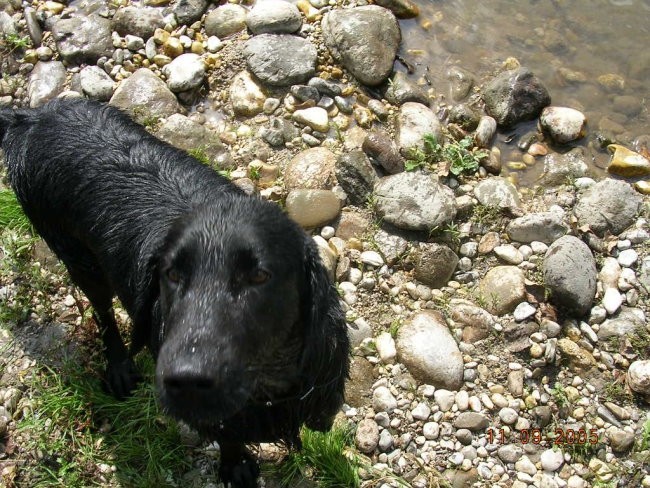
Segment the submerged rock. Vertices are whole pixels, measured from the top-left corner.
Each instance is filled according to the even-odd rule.
[[[551,100],[548,91],[538,78],[528,69],[524,67],[504,72],[488,83],[483,92],[483,97],[487,113],[494,118],[500,126],[510,127],[522,121],[534,119],[539,115],[543,108],[550,104]]]
[[[610,173],[626,177],[645,176],[650,174],[650,160],[642,155],[623,146],[616,144],[610,144],[607,148],[612,155],[607,171]]]

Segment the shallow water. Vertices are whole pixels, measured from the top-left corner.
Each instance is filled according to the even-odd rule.
[[[415,67],[414,79],[430,84],[436,93],[446,94],[436,102],[452,104],[450,82],[447,78],[448,69],[456,65],[472,73],[479,83],[489,79],[501,68],[508,57],[516,58],[522,66],[528,67],[540,78],[551,94],[552,104],[572,107],[581,110],[588,118],[588,135],[576,144],[588,147],[593,173],[598,177],[609,160],[609,154],[598,146],[595,138],[598,133],[606,135],[629,147],[650,141],[649,105],[650,91],[650,0],[525,0],[521,1],[495,0],[488,2],[461,0],[430,1],[416,0],[422,12],[417,19],[402,21],[403,38],[401,55]],[[517,149],[516,144],[520,135],[536,128],[532,122],[497,135],[503,161],[521,161],[522,152]],[[540,158],[536,164],[515,176],[523,186],[533,185],[541,170],[542,163]],[[571,147],[565,146],[553,148],[563,152]],[[609,80],[598,79],[606,74]]]

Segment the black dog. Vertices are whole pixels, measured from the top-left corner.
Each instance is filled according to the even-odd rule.
[[[343,400],[344,383],[348,370],[348,338],[337,295],[327,276],[313,241],[274,204],[244,194],[236,186],[184,152],[154,138],[117,109],[86,101],[55,101],[36,110],[0,111],[0,134],[11,184],[34,227],[66,266],[72,278],[92,302],[106,349],[108,385],[117,397],[128,396],[138,379],[131,356],[147,344],[156,359],[156,382],[162,407],[171,415],[220,443],[222,450],[221,478],[235,487],[253,487],[259,471],[244,443],[281,441],[299,447],[298,432],[303,423],[316,430],[328,430]],[[117,295],[133,321],[130,351],[123,344],[112,311],[112,296]]]

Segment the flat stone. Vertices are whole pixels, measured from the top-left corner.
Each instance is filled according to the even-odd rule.
[[[345,152],[338,158],[335,171],[337,181],[346,193],[350,202],[355,205],[365,205],[379,179],[374,168],[368,158],[362,150],[354,150],[353,151]]]
[[[363,419],[358,423],[355,435],[355,444],[360,451],[367,454],[372,453],[377,448],[379,441],[379,429],[377,423],[372,419]]]
[[[244,54],[249,70],[264,83],[274,86],[287,86],[307,82],[315,73],[316,69],[317,53],[316,49],[307,39],[287,34],[260,34],[247,41],[244,48]]]
[[[527,243],[535,241],[542,242],[546,244],[550,244],[567,233],[568,229],[563,223],[561,215],[555,212],[541,212],[539,213],[531,213],[512,220],[507,227],[507,232],[509,236],[513,241]]]
[[[208,36],[215,36],[219,38],[224,38],[230,36],[239,32],[246,28],[246,18],[248,11],[240,5],[228,3],[216,8],[207,14],[205,21],[205,31]]]
[[[84,16],[77,16],[69,18],[54,20],[50,27],[58,51],[62,59],[70,63],[78,64],[83,63],[93,64],[102,56],[110,57],[114,50],[111,39],[111,25],[110,21],[98,15],[93,14]]]
[[[203,60],[199,55],[192,53],[188,53],[179,55],[163,68],[163,72],[167,78],[167,85],[172,92],[184,92],[199,87],[203,82],[205,74],[205,65]]]
[[[456,268],[459,260],[458,256],[448,247],[444,245],[435,243],[420,243],[416,249],[414,258],[415,262],[414,273],[416,279],[421,282],[433,288],[441,288],[447,284]]]
[[[467,429],[473,432],[478,432],[483,431],[489,426],[490,422],[488,418],[482,414],[474,412],[464,412],[459,414],[454,421],[453,424],[455,428],[460,429],[462,428]]]
[[[129,34],[138,36],[144,39],[151,37],[157,28],[163,28],[166,24],[160,9],[149,7],[142,7],[128,6],[123,8],[118,9],[113,17],[111,25],[112,29],[116,31],[123,36]]]
[[[479,182],[474,189],[474,193],[480,204],[487,206],[496,207],[516,212],[520,209],[521,203],[519,194],[515,186],[509,181],[501,177],[490,177]]]
[[[304,109],[296,110],[292,115],[292,119],[300,124],[310,126],[313,130],[325,133],[329,130],[329,120],[327,112],[325,109],[318,107],[311,107]]]
[[[442,136],[441,124],[436,115],[428,106],[415,102],[406,102],[401,106],[397,117],[396,128],[396,138],[401,154],[407,157],[410,156],[411,152],[417,150],[424,151],[424,135],[432,135],[436,140],[440,141]]]

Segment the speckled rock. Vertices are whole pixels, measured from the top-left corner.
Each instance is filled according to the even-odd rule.
[[[389,174],[395,174],[404,171],[404,162],[395,143],[388,134],[382,131],[370,131],[367,135],[362,144],[362,150],[378,164],[382,168]]]
[[[456,213],[456,205],[453,191],[427,174],[414,172],[405,172],[381,178],[375,187],[376,207],[378,215],[387,222],[400,228],[412,230],[430,230],[452,220]]]
[[[396,342],[398,358],[408,369],[413,376],[423,382],[437,387],[455,390],[462,386],[463,376],[463,362],[461,354],[445,323],[444,318],[439,312],[426,311],[419,313],[399,329]]]
[[[627,373],[627,383],[633,391],[646,396],[650,396],[650,360],[639,360],[633,362],[630,366]]]
[[[552,244],[545,255],[543,264],[544,282],[551,292],[551,300],[568,311],[581,315],[587,313],[591,307],[596,290],[597,272],[595,260],[588,246],[581,240],[573,236],[563,236]]]
[[[540,183],[546,186],[556,186],[566,184],[569,180],[583,177],[587,174],[588,168],[585,153],[583,148],[577,147],[566,153],[560,153],[552,152],[544,157],[544,171],[540,179]]]
[[[360,82],[369,86],[376,86],[385,81],[392,71],[394,61],[401,39],[401,34],[398,22],[393,14],[388,10],[378,6],[371,5],[347,9],[332,10],[325,15],[321,23],[324,40],[334,57],[338,59]]]
[[[588,188],[580,197],[574,211],[580,226],[587,225],[595,233],[601,236],[608,231],[616,236],[633,223],[639,211],[642,200],[642,196],[635,191],[629,183],[608,178],[597,183]]]
[[[330,189],[333,184],[333,179],[336,162],[336,157],[329,149],[317,147],[302,151],[292,158],[285,169],[284,176],[285,189],[289,190],[297,188],[320,189]]]

